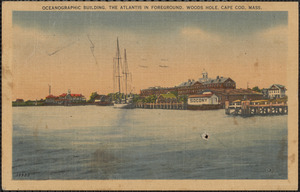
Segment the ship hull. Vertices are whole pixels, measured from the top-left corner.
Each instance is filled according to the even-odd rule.
[[[133,109],[134,108],[134,104],[132,103],[118,104],[115,103],[114,106],[114,108],[125,109]]]

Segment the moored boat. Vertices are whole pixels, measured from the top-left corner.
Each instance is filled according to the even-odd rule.
[[[131,73],[129,73],[128,64],[127,62],[126,49],[124,51],[124,65],[122,65],[121,60],[119,45],[119,42],[117,38],[117,50],[116,57],[113,59],[117,62],[114,65],[114,77],[116,77],[117,78],[118,92],[119,97],[118,100],[113,103],[115,109],[116,108],[126,109],[130,109],[134,108],[133,99],[132,101],[131,93],[129,97],[127,93],[128,87],[128,78],[131,77]],[[125,87],[125,94],[121,93],[121,77],[123,77],[123,79]],[[125,98],[123,99],[120,98],[123,97],[119,95],[124,95]],[[123,76],[121,76],[121,69],[122,71]],[[122,70],[121,68],[122,66]]]

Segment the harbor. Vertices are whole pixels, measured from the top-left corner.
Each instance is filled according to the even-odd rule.
[[[51,84],[48,84],[49,92],[45,99],[24,101],[23,99],[17,99],[11,104],[15,107],[26,106],[68,106],[95,105],[99,107],[105,106],[124,109],[135,109],[133,108],[150,109],[179,110],[212,110],[225,109],[225,114],[230,115],[252,116],[253,115],[284,115],[288,113],[286,89],[285,85],[274,84],[267,88],[260,89],[257,87],[249,88],[247,82],[247,89],[236,87],[236,82],[230,77],[226,77],[218,75],[214,78],[210,77],[207,71],[203,69],[201,77],[195,80],[190,79],[172,87],[164,87],[158,86],[141,89],[139,93],[133,93],[134,88],[132,81],[132,73],[129,69],[127,54],[126,49],[121,53],[121,46],[117,37],[116,42],[116,52],[112,62],[113,76],[113,92],[106,95],[92,92],[88,100],[82,93],[71,93],[70,89],[65,93],[56,96],[52,94]],[[165,65],[158,65],[161,67],[169,67]],[[89,42],[92,42],[88,35]]]
[[[22,187],[74,188],[90,190],[120,189],[129,190],[153,188],[157,190],[200,190],[208,187],[217,190],[225,188],[248,188],[243,185],[249,180],[252,188],[267,188],[264,181],[271,181],[272,188],[288,188],[287,183],[292,179],[290,170],[295,167],[293,145],[297,121],[294,112],[296,70],[294,48],[294,24],[289,18],[297,13],[294,9],[291,13],[284,4],[274,10],[265,5],[258,11],[243,10],[234,10],[218,11],[206,10],[190,11],[184,6],[182,11],[151,11],[151,6],[145,5],[145,11],[123,11],[117,3],[117,9],[111,9],[108,2],[104,11],[50,11],[14,9],[8,16],[7,28],[10,33],[6,42],[8,50],[3,71],[3,115],[4,157],[8,157],[7,166],[3,166],[8,176],[5,180],[7,187],[20,188],[23,182],[38,183]],[[225,186],[216,185],[220,180]],[[68,185],[69,181],[77,185]],[[96,184],[83,186],[91,182]],[[54,182],[59,185],[49,185]]]

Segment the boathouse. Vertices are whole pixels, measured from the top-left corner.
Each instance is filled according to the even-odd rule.
[[[211,91],[205,91],[198,95],[190,95],[188,98],[187,109],[192,110],[206,110],[219,109],[222,107],[219,103],[219,99],[218,96]]]
[[[215,105],[219,104],[218,99],[218,97],[213,93],[210,91],[206,91],[208,92],[203,92],[202,94],[198,95],[190,95],[188,98],[188,105]]]

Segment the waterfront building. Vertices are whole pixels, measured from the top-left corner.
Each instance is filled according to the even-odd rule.
[[[281,98],[286,96],[286,90],[285,86],[278,84],[275,84],[271,85],[268,89],[268,97],[271,99],[277,98]]]
[[[16,99],[16,101],[14,102],[19,103],[23,103],[25,101],[22,99]]]
[[[100,105],[102,106],[113,105],[112,100],[112,98],[106,95],[98,95],[93,99],[95,100],[93,100],[95,104]]]
[[[98,95],[94,98],[94,102],[97,103],[104,102],[108,100],[109,98],[105,95]]]
[[[59,99],[66,101],[70,103],[75,103],[84,102],[86,101],[85,97],[81,94],[71,94],[71,92],[72,91],[68,90],[68,93],[64,93],[60,95],[59,94]]]
[[[84,102],[86,101],[85,97],[81,94],[71,94],[71,92],[72,91],[68,90],[68,93],[64,93],[58,96],[51,95],[51,94],[46,97],[46,103],[49,104],[58,104],[75,103],[79,103]]]
[[[212,92],[218,96],[220,104],[224,107],[225,105],[225,101],[229,101],[230,103],[236,100],[259,100],[263,99],[263,94],[249,89],[245,89],[239,88],[241,89],[211,89]]]
[[[199,95],[190,95],[188,98],[188,105],[192,105],[196,106],[201,105],[217,105],[219,104],[218,97],[217,95],[210,91],[206,91]]]
[[[162,87],[151,87],[147,89],[142,89],[140,92],[141,96],[157,95],[169,93],[167,92],[177,92],[179,96],[180,95],[187,95],[200,94],[200,92],[206,89],[236,89],[236,83],[232,79],[228,77],[218,76],[214,79],[208,77],[208,73],[204,70],[202,74],[202,78],[200,78],[197,80],[193,80],[189,79],[188,81],[184,82],[183,82],[177,86],[164,88]]]
[[[45,102],[51,104],[55,104],[57,101],[58,97],[50,94],[50,95],[47,96]]]

